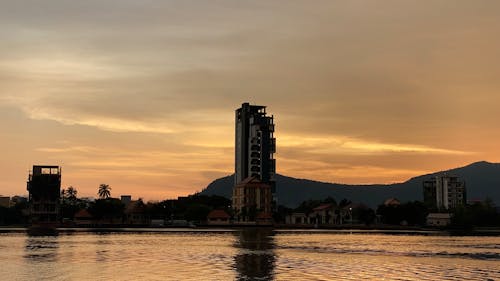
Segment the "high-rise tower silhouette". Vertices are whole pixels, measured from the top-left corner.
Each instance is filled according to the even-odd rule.
[[[273,135],[274,131],[274,123],[273,116],[266,116],[266,106],[251,105],[248,103],[243,103],[241,108],[236,110],[235,127],[235,185],[249,177],[256,177],[261,181],[269,184],[274,188],[275,160],[273,156],[276,149],[276,141]]]
[[[233,207],[237,214],[238,220],[248,221],[256,218],[258,213],[264,213],[266,218],[271,212],[272,206],[275,201],[275,183],[274,179],[275,171],[275,160],[273,156],[276,150],[276,141],[274,137],[274,121],[273,116],[266,116],[266,107],[247,103],[243,103],[241,107],[235,111],[235,186],[233,190]]]

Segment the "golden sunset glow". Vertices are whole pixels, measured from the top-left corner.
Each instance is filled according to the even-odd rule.
[[[217,178],[234,173],[234,110],[244,102],[267,106],[267,113],[275,116],[277,145],[277,173],[289,176],[338,183],[394,183],[427,173],[461,166],[477,161],[499,162],[500,78],[500,1],[147,1],[3,1],[0,10],[0,161],[3,172],[0,182],[0,195],[26,194],[27,171],[35,164],[62,165],[63,187],[74,186],[81,196],[95,196],[100,183],[111,185],[113,197],[123,194],[157,200],[187,195],[200,190]]]

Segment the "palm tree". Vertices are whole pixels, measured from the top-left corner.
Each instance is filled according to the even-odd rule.
[[[102,199],[106,199],[110,197],[111,196],[110,189],[111,191],[111,187],[107,184],[100,184],[98,192],[99,197]]]
[[[66,195],[69,200],[72,201],[76,200],[77,196],[77,191],[74,187],[70,186],[69,186],[66,191]]]

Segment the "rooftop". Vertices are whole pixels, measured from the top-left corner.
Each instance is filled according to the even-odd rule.
[[[207,218],[211,219],[218,218],[229,219],[230,217],[230,215],[226,212],[223,210],[215,209],[217,210],[212,210],[207,216]]]

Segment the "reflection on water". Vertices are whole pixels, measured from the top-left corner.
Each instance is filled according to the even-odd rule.
[[[240,232],[235,232],[236,240],[235,247],[239,249],[234,259],[235,261],[235,267],[238,274],[237,276],[238,280],[269,280],[273,279],[275,262],[274,243],[274,232],[270,229],[262,229],[248,228],[250,229],[245,229]]]
[[[25,247],[25,253],[24,257],[29,261],[37,263],[40,262],[57,262],[58,254],[57,252],[59,247],[57,239],[58,239],[58,235],[53,235],[47,236],[39,234],[33,235],[29,233],[27,238],[26,236]]]
[[[140,230],[99,233],[80,231],[72,233],[62,232],[57,236],[30,236],[20,232],[0,232],[0,280],[299,280],[495,280],[500,280],[500,237],[458,237],[411,235],[355,234],[338,233],[323,231],[311,232],[273,231],[269,229],[246,229],[242,231],[218,230]]]

